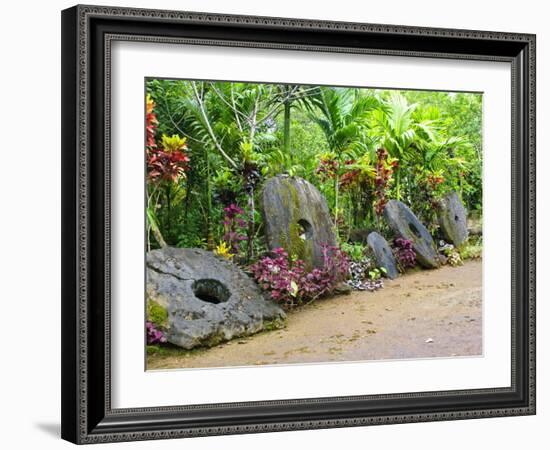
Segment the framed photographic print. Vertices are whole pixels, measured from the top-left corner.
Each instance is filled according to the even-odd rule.
[[[535,414],[535,35],[91,6],[76,6],[62,12],[62,185],[63,189],[62,352],[62,437],[76,444]]]

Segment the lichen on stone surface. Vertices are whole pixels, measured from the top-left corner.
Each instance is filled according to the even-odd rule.
[[[310,270],[314,267],[322,267],[323,263],[322,250],[322,245],[335,245],[336,240],[332,221],[326,201],[320,192],[312,185],[302,178],[278,176],[269,180],[264,187],[261,205],[266,225],[266,241],[270,250],[281,247],[293,258],[303,260],[306,269]],[[304,230],[303,223],[308,224],[308,229]]]

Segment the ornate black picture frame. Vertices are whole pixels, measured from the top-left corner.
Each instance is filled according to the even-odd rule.
[[[62,12],[62,434],[62,438],[79,444],[90,443],[353,426],[535,414],[535,35],[524,34],[319,21],[88,6],[76,6]],[[110,44],[116,40],[138,40],[146,42],[171,43],[183,42],[200,44],[285,49],[510,62],[512,67],[512,339],[510,345],[512,360],[511,386],[503,388],[321,398],[129,409],[111,408],[110,297],[110,115]]]

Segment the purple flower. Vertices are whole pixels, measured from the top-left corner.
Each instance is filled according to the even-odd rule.
[[[247,240],[245,233],[246,223],[242,216],[245,214],[244,210],[235,204],[232,204],[224,208],[225,216],[223,221],[224,229],[224,234],[223,239],[230,248],[231,254],[236,255],[239,253],[240,242]]]
[[[293,307],[304,301],[309,301],[331,292],[338,283],[347,277],[349,262],[346,255],[337,247],[329,246],[323,246],[323,254],[324,264],[323,268],[315,268],[308,273],[305,269],[305,263],[301,260],[296,260],[291,265],[287,252],[282,248],[276,248],[271,252],[272,256],[266,256],[250,267],[254,277],[263,290],[270,293],[271,298],[289,307]]]
[[[230,219],[232,219],[239,215],[240,215],[244,214],[244,210],[235,204],[232,204],[227,207],[224,208],[225,215]]]
[[[153,323],[149,321],[146,321],[147,344],[149,345],[162,343],[166,343],[167,339],[162,331],[157,329]]]
[[[416,254],[414,250],[412,241],[399,237],[394,239],[393,246],[396,258],[401,266],[405,269],[414,267],[416,264]]]

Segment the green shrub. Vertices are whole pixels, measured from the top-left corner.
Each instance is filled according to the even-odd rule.
[[[482,252],[483,248],[482,243],[482,238],[472,238],[464,244],[459,250],[460,257],[464,260],[473,259],[480,259],[482,256]]]
[[[359,243],[351,243],[343,242],[340,246],[341,250],[345,252],[352,261],[357,262],[362,262],[365,257],[367,252],[365,246]]]

